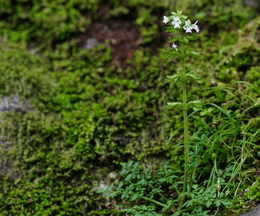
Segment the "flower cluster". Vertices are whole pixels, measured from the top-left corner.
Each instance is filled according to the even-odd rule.
[[[199,31],[199,29],[197,25],[198,20],[192,25],[191,26],[191,22],[192,21],[188,20],[186,22],[185,20],[185,25],[183,27],[184,30],[186,30],[186,33],[192,33],[192,29],[196,30],[197,34]],[[173,19],[172,24],[174,27],[174,28],[178,29],[176,28],[181,28],[182,20],[181,22],[180,17],[176,16],[172,16],[174,17],[169,17]],[[164,16],[164,20],[163,21],[165,24],[169,22],[171,20],[168,17]],[[172,47],[176,49],[176,51],[178,51],[177,47],[178,46],[173,43]]]

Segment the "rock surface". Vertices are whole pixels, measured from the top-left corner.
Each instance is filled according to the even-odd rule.
[[[20,99],[18,95],[14,95],[12,98],[8,97],[7,96],[2,99],[0,103],[0,114],[2,114],[4,112],[10,112],[16,109],[18,109],[24,112],[27,110],[31,110],[27,101],[23,102]],[[0,176],[4,176],[8,175],[10,170],[12,170],[13,166],[11,164],[10,160],[4,161],[2,160],[2,156],[0,159]],[[6,140],[3,140],[3,137],[0,129],[0,147],[3,147],[5,150],[5,154],[12,148],[13,144],[10,142]],[[15,173],[12,177],[16,180],[17,179],[21,176],[20,175],[19,173]],[[0,124],[2,121],[2,119],[0,119]]]
[[[87,39],[86,43],[83,47],[83,50],[89,49],[93,49],[95,47],[99,45],[97,44],[99,44],[97,39],[95,38],[90,38],[88,39]]]
[[[258,7],[259,6],[259,2],[258,4],[256,0],[244,0],[245,5],[253,7]]]
[[[241,216],[260,216],[260,203],[259,206],[258,204],[252,212],[251,212],[240,215]]]

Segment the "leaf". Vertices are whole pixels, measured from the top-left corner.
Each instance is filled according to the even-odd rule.
[[[191,54],[190,55],[194,57],[199,57],[200,56],[200,52],[191,51]]]
[[[177,13],[173,12],[170,13],[175,17],[176,16],[181,18],[179,19],[183,19],[186,20],[187,18],[187,16],[183,15],[182,16],[182,11],[177,11]]]
[[[166,76],[168,80],[173,80],[174,83],[178,81],[179,80],[181,76],[178,74],[174,74],[176,75]]]
[[[188,77],[192,78],[194,80],[199,80],[200,78],[200,77],[195,75],[195,72],[196,71],[192,70],[190,71],[185,75]]]
[[[143,205],[142,206],[142,210],[147,210],[147,206]]]
[[[117,196],[117,195],[121,193],[121,191],[117,191],[112,193],[107,197],[112,197],[113,198]]]
[[[219,201],[225,206],[228,206],[232,204],[230,200],[226,199],[223,199]]]
[[[123,182],[120,182],[117,188],[115,189],[117,190],[121,189],[122,185],[123,187]],[[113,184],[114,184],[114,183],[113,182]]]
[[[134,165],[134,169],[136,169],[139,165],[139,163],[137,161]]]
[[[221,204],[219,200],[216,200],[215,203],[218,208]]]
[[[191,105],[199,109],[202,109],[202,105],[205,103],[201,100],[194,100],[196,101],[192,101],[188,102],[187,106],[190,106]]]
[[[169,41],[167,42],[173,43],[177,41],[179,39],[177,38],[169,38]]]
[[[199,185],[198,184],[194,184],[193,186],[192,184],[192,188],[194,188],[196,190],[197,189]]]
[[[102,188],[96,191],[96,193],[101,193],[105,195],[105,196],[109,193],[111,193],[114,186],[114,183],[111,184],[111,185],[104,189],[105,188]]]
[[[133,178],[133,174],[129,174],[125,179],[125,181],[128,181],[132,179]]]
[[[96,193],[102,193],[102,195],[105,191],[103,188],[98,190],[97,189]]]
[[[179,55],[179,52],[174,49],[172,49],[166,53],[166,58],[173,57]]]
[[[193,57],[199,57],[200,56],[200,52],[191,51],[191,49],[189,49],[185,52],[185,56],[188,56],[189,55]]]
[[[166,109],[167,108],[168,109],[175,108],[176,106],[176,108],[183,105],[181,104],[183,103],[177,102],[173,102],[171,103],[167,103]]]
[[[139,194],[135,193],[137,194],[135,194],[131,197],[130,201],[135,201],[138,197],[139,199]]]
[[[193,74],[187,74],[187,77],[190,77],[194,80],[200,80],[200,77]]]
[[[187,36],[185,37],[189,40],[196,40],[198,38],[197,35],[193,35],[191,36]]]
[[[175,26],[170,26],[172,27],[166,27],[167,31],[166,29],[166,32],[170,32],[171,34],[175,33],[173,32],[177,30],[173,27]]]
[[[175,202],[177,202],[177,200],[175,200],[169,199],[166,204],[162,210],[164,212],[170,208],[174,203]]]
[[[212,203],[211,201],[207,201],[206,204],[207,207],[209,208]]]
[[[185,45],[189,44],[189,41],[186,37],[182,36],[180,38],[180,43],[183,44],[187,44]]]

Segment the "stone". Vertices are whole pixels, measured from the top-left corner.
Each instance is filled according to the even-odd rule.
[[[257,1],[253,0],[244,0],[244,3],[248,6],[255,7],[259,6],[258,5]]]
[[[0,103],[0,114],[2,114],[4,112],[10,112],[16,109],[22,111],[22,112],[26,112],[26,110],[31,110],[27,101],[26,100],[23,104],[18,95],[15,95],[11,98],[7,96],[3,97],[2,101]],[[9,159],[6,161],[2,160],[2,156],[0,159],[0,177],[9,175],[9,171],[13,169],[13,167]],[[4,140],[0,129],[0,151],[1,149],[1,148],[5,150],[4,154],[7,154],[10,149],[11,149],[13,145],[10,141],[6,140]],[[22,176],[17,172],[15,172],[12,177],[16,180],[17,179]],[[2,119],[0,119],[0,124],[2,121]],[[0,153],[2,153],[1,150]]]
[[[90,38],[88,39],[87,39],[86,43],[83,47],[83,50],[89,49],[93,49],[95,47],[99,45],[97,44],[99,44],[97,39],[95,38]]]
[[[260,204],[258,205],[257,205],[253,211],[248,213],[245,213],[239,216],[260,216]]]

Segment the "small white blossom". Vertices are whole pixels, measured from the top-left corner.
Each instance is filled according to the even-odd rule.
[[[181,28],[180,24],[181,24],[180,18],[178,17],[173,17],[174,22],[173,20],[172,25],[174,25],[174,28]]]
[[[192,30],[193,29],[192,26],[189,25],[191,24],[190,20],[186,21],[185,22],[185,26],[182,28],[187,31],[185,32],[188,33],[192,33],[191,29]]]
[[[187,21],[185,21],[185,26],[182,28],[187,31],[185,32],[188,33],[192,33],[192,31],[190,30],[195,29],[198,34],[199,31],[198,26],[195,24],[199,21],[197,20],[192,26],[190,20]]]
[[[177,47],[178,46],[173,43],[172,47],[176,49],[176,51],[178,51]]]
[[[195,24],[199,21],[198,20],[192,25],[193,29],[195,29],[198,34],[199,31],[198,26]]]
[[[166,25],[167,21],[168,23],[169,21],[168,17],[164,16],[164,19],[163,21]]]

